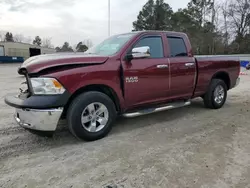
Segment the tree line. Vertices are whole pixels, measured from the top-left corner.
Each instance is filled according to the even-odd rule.
[[[20,42],[32,44],[40,46],[49,48],[53,48],[53,46],[51,42],[51,38],[47,38],[41,39],[40,36],[36,36],[33,40],[29,37],[24,37],[23,35],[19,34],[14,35],[10,32],[7,32],[4,34],[3,35],[1,31],[0,36],[0,41],[11,42]]]
[[[133,31],[150,30],[163,30],[185,32],[189,37],[195,54],[244,54],[250,52],[250,26],[250,0],[227,0],[223,1],[217,0],[190,0],[190,1],[185,8],[174,11],[170,5],[163,0],[148,0],[146,4],[142,8],[137,17],[137,20],[132,23]],[[54,47],[51,43],[51,38],[41,39],[38,35],[33,39],[23,37],[22,35],[14,35],[10,32],[7,32],[4,37],[0,35],[0,40],[15,42],[29,41],[26,43],[30,43],[46,47]],[[72,47],[68,42],[64,42],[63,45],[55,48],[58,52],[86,51],[93,43],[89,40],[85,40],[80,42]]]
[[[142,8],[137,17],[137,20],[133,22],[133,31],[150,30],[163,30],[185,32],[189,37],[195,54],[230,54],[249,53],[250,51],[250,27],[250,0],[227,0],[223,2],[216,0],[191,0],[188,4],[186,8],[180,9],[174,12],[170,5],[163,0],[149,0]]]
[[[89,48],[93,46],[93,45],[92,41],[88,39],[89,40],[85,40],[80,42],[76,45],[74,47],[70,46],[69,42],[64,42],[64,43],[61,47],[57,47],[55,48],[57,52],[73,52],[75,51],[80,52],[84,52],[88,50]]]
[[[54,46],[51,41],[51,38],[44,38],[42,40],[40,36],[36,36],[33,40],[29,37],[24,37],[23,35],[19,34],[14,35],[10,32],[6,32],[4,35],[3,32],[0,32],[0,41],[11,42],[20,42],[32,44],[43,47],[50,48],[54,48]],[[88,39],[89,40],[84,40],[76,44],[74,47],[70,46],[69,42],[64,42],[62,46],[59,47],[59,46],[55,48],[57,52],[71,52],[75,51],[80,52],[85,52],[89,48],[93,46],[93,45],[92,41]]]

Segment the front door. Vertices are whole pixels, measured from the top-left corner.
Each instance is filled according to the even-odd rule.
[[[127,107],[134,107],[143,104],[151,103],[160,101],[166,99],[169,93],[169,63],[168,59],[164,55],[164,50],[163,43],[161,34],[154,36],[143,36],[137,41],[133,47],[141,47],[146,46],[150,47],[150,51],[151,57],[142,59],[133,59],[128,62],[124,61],[122,62],[124,78],[124,83],[125,99]]]

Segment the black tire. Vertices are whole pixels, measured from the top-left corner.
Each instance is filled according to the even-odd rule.
[[[224,105],[227,98],[227,86],[223,80],[217,79],[213,79],[210,84],[209,88],[207,92],[204,96],[204,99],[203,97],[205,107],[212,109],[218,109],[222,107]],[[222,87],[224,91],[224,97],[222,101],[220,103],[216,102],[214,94],[215,90],[218,86],[222,86]]]
[[[247,70],[250,70],[250,62],[246,67]]]
[[[67,119],[70,132],[76,137],[82,140],[88,141],[92,141],[100,139],[104,137],[111,131],[112,127],[113,124],[116,118],[117,114],[115,106],[112,100],[106,95],[100,92],[93,91],[89,92],[88,92],[81,94],[72,101],[67,112]],[[108,121],[104,128],[97,132],[91,132],[86,130],[82,125],[81,119],[82,113],[87,106],[92,103],[102,103],[107,108],[109,116]]]

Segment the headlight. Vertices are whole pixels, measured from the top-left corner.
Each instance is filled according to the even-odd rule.
[[[52,78],[31,78],[31,83],[33,90],[34,94],[49,95],[58,94],[62,94],[65,90],[64,88],[56,79]]]

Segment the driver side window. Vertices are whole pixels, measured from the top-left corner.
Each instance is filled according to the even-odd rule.
[[[134,47],[135,48],[139,47],[148,46],[150,47],[150,50],[151,58],[162,58],[164,57],[163,48],[162,38],[159,36],[153,36],[151,37],[147,37],[140,39]]]

